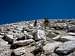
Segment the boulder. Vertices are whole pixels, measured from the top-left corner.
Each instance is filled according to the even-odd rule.
[[[51,39],[55,40],[61,37],[61,35],[57,35],[57,36]]]
[[[32,39],[26,39],[28,40],[24,40],[14,41],[13,44],[20,45],[27,45],[35,41]]]
[[[74,50],[75,52],[75,41],[68,41],[64,43],[57,48],[56,48],[55,52],[59,55],[67,55],[73,52]]]
[[[35,55],[31,52],[37,48],[34,46],[26,46],[24,47],[26,52],[25,51],[26,55],[27,56],[33,56]]]
[[[64,36],[60,37],[62,38],[73,41],[74,40],[75,42],[75,36]]]
[[[55,37],[52,39],[58,41],[62,42],[71,41],[75,41],[75,36],[65,35],[67,36],[61,36],[59,35]]]
[[[14,49],[12,53],[13,53],[15,54],[11,54],[17,56],[25,55],[25,48],[23,47],[19,47],[21,48]]]
[[[41,41],[37,41],[35,44],[36,47],[43,47],[47,42],[48,41],[39,40]]]
[[[0,39],[0,56],[11,56],[11,54],[10,45],[7,43],[9,42],[7,42],[2,39]]]
[[[45,54],[50,54],[54,52],[55,48],[61,45],[63,43],[59,42],[54,42],[52,43],[48,43],[44,46],[43,47],[44,52],[45,50]]]
[[[68,35],[75,36],[75,33],[69,32]]]
[[[36,37],[35,35],[35,40],[45,40],[46,42],[46,36],[44,30],[37,30],[37,33],[35,33]]]

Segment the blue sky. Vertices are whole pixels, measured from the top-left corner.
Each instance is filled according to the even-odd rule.
[[[0,22],[5,23],[3,22],[8,22],[20,20],[31,20],[27,18],[32,17],[32,19],[35,18],[42,18],[48,16],[46,17],[53,18],[58,18],[56,17],[61,18],[75,18],[75,0],[0,0]],[[25,19],[26,18],[28,19]]]

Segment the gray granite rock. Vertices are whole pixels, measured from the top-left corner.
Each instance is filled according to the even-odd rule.
[[[75,36],[71,36],[69,35],[63,36],[59,35],[55,37],[52,39],[58,41],[62,42],[71,41],[75,41]]]
[[[11,54],[12,50],[10,50],[10,45],[8,44],[9,43],[0,38],[0,56],[11,56]]]
[[[13,50],[13,51],[16,56],[19,55],[19,56],[24,55],[25,55],[25,48],[21,47],[19,48]]]
[[[20,45],[27,45],[35,41],[32,39],[28,39],[26,40],[14,41],[13,44]]]
[[[62,54],[63,55],[67,55],[71,53],[75,50],[75,41],[70,41],[66,42],[61,45],[57,48],[55,52],[60,55]]]
[[[54,42],[52,43],[48,43],[44,46],[43,47],[43,48],[45,52],[45,54],[50,54],[54,52],[55,48],[61,45],[63,43],[59,42]]]
[[[39,30],[41,29],[37,30],[38,31],[33,34],[35,40],[45,40],[46,42],[46,38],[45,31],[43,30]]]

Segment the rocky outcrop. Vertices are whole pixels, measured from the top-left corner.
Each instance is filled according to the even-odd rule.
[[[68,32],[69,29],[67,27],[68,25],[64,22],[60,22],[59,24],[59,21],[51,21],[47,27],[44,26],[47,26],[42,23],[45,21],[37,21],[37,23],[33,21],[28,21],[26,22],[26,21],[24,22],[9,24],[1,26],[0,27],[1,27],[0,31],[1,29],[0,34],[0,56],[75,56],[75,33],[73,32]],[[73,30],[75,29],[73,28],[72,28]],[[67,28],[67,32],[66,30]]]

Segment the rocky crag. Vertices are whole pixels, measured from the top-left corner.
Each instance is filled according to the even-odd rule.
[[[37,20],[27,21],[15,23],[8,24],[2,25],[0,25],[0,56],[75,56],[75,21],[73,20],[57,20],[51,21],[53,20],[49,20],[45,19],[47,20]]]

